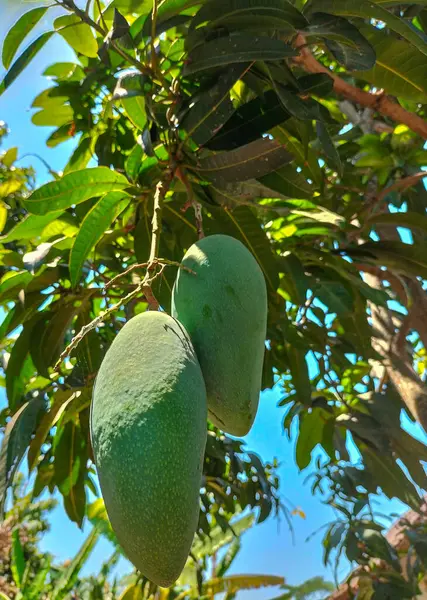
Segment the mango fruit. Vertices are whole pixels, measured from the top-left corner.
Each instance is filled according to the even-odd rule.
[[[249,250],[237,239],[224,235],[212,235],[200,240],[190,247],[182,261],[182,266],[192,271],[179,268],[172,292],[172,315],[184,325],[190,336],[201,366],[206,385],[209,417],[214,424],[227,433],[238,436],[247,434],[253,423],[258,407],[265,347],[267,312],[267,294],[264,276],[256,260]]]
[[[205,385],[200,366],[189,337],[183,326],[167,314],[159,312],[146,312],[131,319],[117,335],[103,360],[95,383],[91,412],[91,437],[98,474],[107,512],[113,529],[124,552],[141,573],[159,586],[170,587],[181,573],[189,554],[198,521],[202,467],[207,434],[207,409]]]

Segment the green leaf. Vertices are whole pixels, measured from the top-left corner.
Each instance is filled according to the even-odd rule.
[[[235,32],[229,36],[216,39],[195,48],[189,55],[183,70],[183,75],[190,75],[208,69],[239,63],[248,63],[259,60],[281,60],[287,57],[295,56],[297,53],[293,48],[284,42],[266,37],[260,36],[254,36],[244,32]]]
[[[211,556],[219,550],[233,541],[235,537],[240,535],[252,527],[255,519],[252,513],[240,518],[236,521],[232,522],[232,529],[228,528],[225,532],[218,525],[211,529],[209,537],[202,539],[195,537],[192,548],[192,553],[196,558],[200,559],[206,556]]]
[[[5,198],[5,199],[9,196],[22,189],[22,182],[17,179],[11,179],[4,182],[0,184],[0,198]]]
[[[275,91],[270,90],[263,95],[254,99],[240,107],[221,129],[206,145],[209,149],[216,150],[228,150],[242,146],[257,139],[278,125],[290,118],[290,114],[283,107]]]
[[[70,89],[68,92],[66,86],[55,86],[46,89],[36,96],[31,105],[32,108],[55,108],[59,105],[65,104],[70,98],[72,92]]]
[[[136,181],[138,175],[141,167],[144,155],[144,151],[140,144],[136,144],[133,148],[126,160],[125,165],[125,171],[128,176],[132,181]]]
[[[301,261],[294,254],[290,254],[280,259],[280,271],[283,272],[284,276],[281,280],[280,285],[281,290],[285,290],[294,304],[302,306],[305,302],[307,297],[307,292],[309,288],[309,280],[304,271],[304,267]]]
[[[85,261],[92,249],[99,241],[110,226],[121,212],[125,209],[129,202],[129,198],[125,198],[123,192],[110,192],[100,199],[91,209],[87,214],[81,225],[70,254],[70,260],[69,265],[71,282],[73,287],[76,286],[81,276],[81,272]]]
[[[39,413],[43,408],[44,403],[43,398],[40,396],[26,403],[15,413],[7,424],[3,435],[0,453],[0,517],[3,518],[4,504],[7,491],[13,480],[15,473],[33,435]]]
[[[295,90],[291,90],[277,82],[273,82],[274,88],[285,109],[293,116],[300,120],[313,121],[311,120],[328,121],[329,119],[329,112],[320,104],[311,98],[302,99],[296,94]]]
[[[49,367],[53,366],[59,357],[62,348],[65,335],[70,326],[73,319],[82,305],[75,302],[76,299],[71,295],[56,303],[52,306],[52,310],[41,313],[41,319],[33,329],[31,343],[31,355],[39,373],[45,377],[49,377]]]
[[[73,153],[66,166],[64,170],[64,175],[75,171],[81,170],[86,168],[88,163],[94,156],[94,152],[93,148],[97,139],[93,135],[90,137],[84,137],[80,140],[79,144]]]
[[[144,593],[140,582],[135,584],[132,584],[125,588],[119,599],[120,600],[144,600]]]
[[[96,168],[77,171],[65,175],[59,180],[48,183],[44,185],[34,192],[30,197],[25,200],[25,204],[28,211],[34,214],[41,215],[69,207],[94,197],[98,197],[112,191],[124,190],[129,184],[126,178],[121,174],[113,171],[106,167],[96,167]]]
[[[233,114],[235,109],[231,100],[229,92],[233,86],[243,75],[247,66],[236,66],[230,68],[226,72],[221,74],[213,86],[197,95],[190,100],[192,104],[181,124],[182,126],[199,146],[206,144],[223,126]]]
[[[318,121],[316,125],[317,132],[320,143],[323,150],[326,156],[329,160],[332,166],[337,170],[338,174],[342,175],[343,167],[339,154],[329,133],[326,126],[322,122]]]
[[[202,2],[201,0],[163,0],[158,8],[158,14],[157,23],[159,27],[166,21],[183,12],[188,13],[194,13],[197,6],[197,9]],[[144,21],[142,34],[147,37],[151,35],[151,15],[145,16],[151,10],[151,6],[144,11],[140,12],[141,15],[140,19]],[[136,31],[138,34],[141,29],[141,25],[136,22],[134,24],[137,28],[131,27],[131,33],[133,37]],[[152,0],[148,2],[152,4]]]
[[[128,73],[120,77],[114,92],[114,99],[120,99],[124,110],[126,114],[136,128],[143,131],[147,124],[147,116],[145,106],[144,78],[138,73]]]
[[[406,244],[402,242],[394,241],[382,241],[380,242],[369,242],[362,244],[356,248],[346,249],[346,253],[353,257],[357,258],[363,256],[367,262],[371,262],[380,266],[386,266],[397,272],[406,276],[411,274],[425,278],[427,278],[427,245],[423,243],[419,243],[415,245]]]
[[[307,413],[300,417],[299,432],[296,447],[296,462],[300,470],[301,471],[308,467],[311,461],[311,454],[317,444],[320,444],[322,440],[324,427],[327,421],[328,413],[322,409],[318,408],[314,408],[311,412]]]
[[[330,271],[316,270],[314,271],[315,281],[312,282],[313,292],[318,299],[329,308],[330,312],[335,313],[340,316],[347,315],[353,311],[354,303],[351,287],[341,278]]]
[[[313,187],[302,174],[295,170],[294,165],[288,165],[258,179],[262,184],[286,197],[298,199],[312,198],[314,191]]]
[[[376,28],[366,26],[360,29],[374,48],[377,56],[376,63],[373,69],[360,71],[355,75],[383,89],[388,93],[415,102],[427,102],[427,62],[420,51],[407,42]]]
[[[74,112],[71,106],[57,103],[53,110],[52,106],[37,112],[33,115],[31,120],[33,124],[40,126],[59,126],[70,123],[74,120]]]
[[[260,177],[278,169],[285,164],[292,161],[292,155],[289,154],[284,147],[273,140],[263,138],[250,143],[235,150],[212,155],[202,159],[192,169],[207,179],[215,183],[229,183],[243,181]]]
[[[0,96],[8,88],[28,65],[34,57],[48,41],[52,36],[54,32],[46,32],[40,36],[33,42],[28,47],[13,64],[0,83]]]
[[[68,494],[63,498],[65,511],[72,522],[75,522],[82,529],[86,508],[86,496],[85,481],[86,467],[82,461],[79,477],[77,481]]]
[[[318,12],[313,14],[310,20],[310,25],[307,30],[308,34],[306,39],[310,40],[311,35],[325,39],[326,45],[337,61],[343,65],[349,70],[361,70],[372,68],[375,64],[376,56],[375,51],[370,43],[354,25],[344,18],[322,12]]]
[[[375,2],[368,0],[360,0],[356,2],[353,0],[310,0],[307,4],[304,11],[310,19],[310,15],[316,12],[325,12],[347,17],[360,17],[364,19],[375,19],[384,22],[391,29],[404,38],[424,54],[427,55],[427,46],[421,35],[417,33],[416,29],[407,24],[405,20],[395,15]]]
[[[64,600],[72,590],[82,569],[85,565],[93,549],[99,538],[99,532],[97,528],[93,528],[76,555],[70,563],[64,570],[56,581],[55,586],[52,592],[51,600]]]
[[[262,17],[273,17],[278,22],[282,21],[296,29],[302,29],[307,26],[307,21],[301,12],[294,7],[288,0],[218,0],[215,2],[209,2],[203,5],[192,20],[190,28],[194,29],[206,22],[210,28],[217,27],[226,23],[243,21],[248,16],[257,18]]]
[[[82,459],[86,456],[84,440],[79,425],[73,421],[69,421],[62,427],[60,423],[54,439],[53,449],[55,460],[55,481],[61,493],[65,496],[69,494],[77,482],[82,466]]]
[[[47,147],[52,148],[57,146],[65,141],[69,141],[72,137],[72,133],[70,131],[70,125],[68,124],[59,127],[50,135],[46,142]]]
[[[81,66],[75,63],[69,62],[59,62],[49,66],[43,73],[43,76],[48,77],[55,78],[60,81],[63,80],[73,80],[79,81],[84,78],[85,74]]]
[[[241,548],[241,542],[239,538],[236,538],[231,544],[229,548],[217,566],[216,571],[216,575],[219,577],[223,577],[227,571],[228,571]]]
[[[307,406],[311,404],[312,387],[309,376],[308,367],[305,357],[305,352],[296,347],[287,346],[287,355],[292,378],[292,382],[297,394],[299,402]]]
[[[13,579],[17,588],[20,589],[22,585],[25,571],[26,563],[24,555],[23,547],[22,547],[19,535],[19,529],[15,529],[12,533],[11,563],[11,568]]]
[[[363,444],[359,444],[359,448],[363,457],[366,466],[372,474],[376,483],[382,490],[385,495],[389,498],[397,497],[416,511],[420,509],[421,499],[414,487],[400,468],[395,460],[377,452]]]
[[[310,147],[304,148],[303,144],[298,140],[287,130],[285,126],[279,126],[273,129],[272,133],[275,139],[286,146],[289,152],[290,152],[296,157],[304,175],[315,183],[315,185],[321,187],[323,179],[323,174],[318,162],[318,159],[315,153]]]
[[[50,558],[47,558],[47,566],[39,570],[35,575],[33,579],[29,588],[25,590],[26,596],[26,600],[39,600],[42,594],[46,587],[45,583],[47,578],[51,571],[51,567]]]
[[[92,58],[97,57],[98,49],[98,44],[92,32],[91,27],[87,24],[82,22],[79,16],[75,15],[63,15],[54,20],[54,27],[76,53],[79,53]]]
[[[427,217],[414,212],[407,212],[403,213],[399,212],[400,213],[381,213],[368,218],[367,223],[371,225],[379,224],[386,225],[391,225],[397,227],[408,228],[414,230],[419,230],[427,234]]]
[[[64,409],[76,395],[72,390],[60,390],[55,393],[53,403],[49,411],[44,414],[39,424],[35,435],[30,444],[28,454],[28,468],[30,472],[36,467],[41,448],[45,441],[47,436],[52,428],[58,420]]]
[[[87,510],[87,516],[89,520],[96,528],[100,533],[106,537],[109,541],[115,545],[117,545],[117,539],[113,530],[110,523],[103,499],[101,498],[96,500],[92,503],[88,505]]]
[[[26,37],[45,14],[49,7],[39,7],[31,10],[22,15],[9,31],[4,39],[2,53],[2,60],[5,70],[9,68],[14,57],[19,47]]]
[[[0,157],[1,162],[7,167],[11,167],[18,157],[18,147],[14,147],[9,149],[2,155]]]
[[[210,579],[203,584],[203,589],[205,593],[209,593],[213,596],[224,592],[233,593],[243,590],[249,590],[273,586],[282,586],[285,581],[283,577],[268,575],[231,575],[220,578]]]
[[[24,391],[25,385],[34,372],[34,368],[29,354],[30,348],[30,338],[36,316],[33,321],[27,323],[14,344],[7,364],[6,373],[6,389],[9,405],[13,410]]]

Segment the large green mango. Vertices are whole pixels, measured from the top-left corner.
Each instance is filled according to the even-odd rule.
[[[267,294],[264,276],[256,260],[244,245],[234,238],[223,235],[213,235],[196,242],[183,257],[182,265],[195,273],[179,268],[172,294],[172,315],[183,323],[190,335],[200,363],[206,384],[209,416],[213,423],[227,433],[238,436],[245,435],[251,429],[257,410],[260,391],[265,344],[267,311]]]
[[[165,587],[171,586],[181,573],[189,553],[198,521],[202,466],[207,434],[207,411],[205,386],[199,363],[187,333],[181,324],[165,313],[147,312],[134,317],[126,324],[115,339],[105,357],[98,374],[94,390],[91,415],[91,437],[102,492],[108,515],[119,542],[128,557],[141,573],[156,584]]]

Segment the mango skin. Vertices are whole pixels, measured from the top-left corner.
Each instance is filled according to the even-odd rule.
[[[202,467],[207,434],[207,410],[205,385],[199,364],[189,337],[182,325],[165,313],[147,312],[132,318],[118,334],[108,351],[99,370],[94,390],[91,414],[91,438],[102,492],[108,515],[119,542],[129,559],[148,579],[163,587],[170,587],[180,575],[189,553],[198,521]]]
[[[183,269],[179,269],[172,293],[172,315],[183,323],[190,335],[200,363],[205,380],[208,400],[208,414],[213,423],[227,433],[237,436],[246,435],[252,426],[258,407],[265,347],[267,312],[267,294],[264,276],[255,258],[241,242],[232,237],[224,235],[212,235],[198,241],[186,252],[181,264],[194,271],[195,275]]]

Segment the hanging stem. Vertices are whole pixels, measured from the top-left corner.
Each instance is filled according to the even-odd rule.
[[[156,190],[154,196],[154,203],[152,223],[152,235],[148,269],[151,265],[157,257],[159,252],[160,240],[162,225],[163,201],[169,187],[164,185],[163,181],[159,181],[156,187]]]
[[[162,275],[164,270],[167,265],[166,261],[160,261],[157,257],[159,251],[161,230],[161,222],[163,206],[163,201],[173,179],[175,174],[176,167],[169,167],[166,172],[164,178],[158,182],[154,196],[154,211],[152,223],[152,235],[150,255],[145,276],[136,288],[106,310],[102,312],[89,324],[84,326],[73,339],[61,355],[54,368],[54,371],[59,371],[61,364],[79,344],[88,333],[97,327],[106,319],[117,310],[124,306],[134,298],[143,293],[148,304],[150,310],[158,310],[159,304],[152,291],[152,285],[155,280]]]
[[[151,67],[154,74],[157,70],[157,57],[155,45],[156,33],[157,28],[158,6],[158,0],[153,0],[152,16],[151,31]]]

